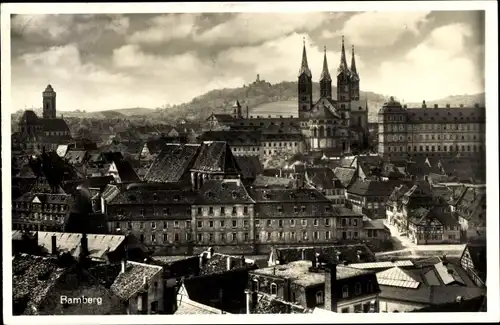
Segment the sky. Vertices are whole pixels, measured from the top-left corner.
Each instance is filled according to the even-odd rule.
[[[315,82],[320,77],[325,45],[330,72],[334,76],[340,61],[341,36],[344,35],[349,65],[351,60],[351,48],[354,44],[361,90],[374,92],[409,102],[438,99],[451,95],[475,94],[484,91],[484,57],[485,31],[483,11],[414,11],[410,12],[318,12],[296,13],[212,13],[15,15],[11,15],[11,49],[12,97],[14,110],[41,106],[42,92],[49,82],[57,93],[57,111],[85,110],[90,111],[136,107],[156,108],[168,104],[182,103],[213,89],[240,87],[255,81],[257,73],[268,82],[296,81],[301,59],[303,41],[305,37],[308,60]]]

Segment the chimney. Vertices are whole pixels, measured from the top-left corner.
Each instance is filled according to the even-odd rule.
[[[53,255],[57,255],[57,239],[56,235],[52,235],[51,240],[52,240],[51,243],[52,243],[51,250],[51,254]]]
[[[301,252],[301,260],[306,260],[306,258],[305,249],[302,249]]]
[[[357,261],[361,263],[361,256],[362,252],[363,251],[359,250],[357,252]]]
[[[337,265],[337,263],[330,264],[326,270],[325,277],[325,302],[324,306],[326,310],[337,312],[337,294],[336,290],[337,270]]]
[[[427,108],[427,106],[425,100],[422,102],[422,108]]]
[[[438,108],[438,104],[434,104],[434,108]]]
[[[450,104],[446,104],[446,108],[450,108]]]
[[[213,247],[209,247],[208,252],[208,259],[211,259],[213,257],[214,251]]]
[[[127,263],[126,259],[123,259],[121,262],[121,272],[119,273],[125,273],[126,269],[126,265]]]
[[[88,244],[88,240],[87,235],[86,233],[82,233],[81,244],[81,254],[83,257],[87,257],[89,255]]]
[[[226,261],[227,259],[227,271],[230,271],[232,269],[232,265],[231,264],[232,260],[231,256],[227,256]]]

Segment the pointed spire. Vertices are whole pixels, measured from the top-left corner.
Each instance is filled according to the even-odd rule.
[[[346,60],[345,48],[344,41],[344,36],[342,36],[342,42],[341,55],[341,59],[340,64],[338,70],[339,73],[342,72],[348,71],[348,66]]]
[[[357,74],[357,72],[355,60],[355,54],[354,45],[352,45],[352,52],[351,67],[351,71],[353,74]]]
[[[306,51],[305,40],[305,36],[303,39],[303,50],[301,67],[299,71],[299,76],[303,74],[305,74],[309,77],[313,77],[312,76],[311,72],[308,66],[307,56]]]
[[[328,70],[329,70],[328,68],[326,52],[326,45],[324,48],[324,54],[323,69],[320,78],[320,80],[331,81],[331,77]]]

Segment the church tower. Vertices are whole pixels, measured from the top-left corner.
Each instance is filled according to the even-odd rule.
[[[350,96],[352,101],[358,101],[360,98],[360,89],[359,85],[360,79],[357,70],[356,66],[355,57],[354,44],[352,47],[351,70],[350,68],[351,74],[351,83],[350,88],[351,92],[351,96]]]
[[[327,58],[326,53],[326,47],[325,45],[324,52],[324,56],[323,67],[322,72],[320,78],[320,97],[322,98],[326,98],[331,99],[332,97],[332,80],[328,70]]]
[[[298,82],[298,100],[299,118],[305,117],[312,108],[312,91],[313,93],[312,85],[312,76],[311,71],[308,66],[305,44],[305,39],[304,39],[302,59],[301,66],[299,71]]]
[[[43,118],[56,118],[56,93],[53,89],[51,85],[49,84],[46,88],[43,93]]]
[[[350,120],[350,100],[351,96],[350,87],[351,81],[350,76],[350,72],[346,60],[344,41],[344,37],[342,35],[342,40],[341,57],[340,64],[337,71],[337,99],[338,109],[344,119]]]

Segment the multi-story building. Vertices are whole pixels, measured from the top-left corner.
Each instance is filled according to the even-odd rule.
[[[378,296],[380,291],[375,273],[369,271],[361,270],[342,265],[330,264],[323,265],[317,256],[312,261],[304,260],[287,263],[287,264],[258,269],[249,272],[250,276],[247,293],[247,313],[251,314],[258,308],[258,300],[274,300],[292,305],[300,306],[307,311],[316,308],[320,308],[335,312],[348,313],[361,313],[378,312]]]
[[[69,127],[63,118],[56,118],[56,93],[49,83],[43,93],[43,118],[39,118],[33,110],[26,110],[19,121],[18,126],[18,131],[12,135],[13,145],[18,146],[24,151],[29,152],[37,152],[56,150],[58,145],[72,143]]]
[[[332,88],[332,78],[329,71],[325,49],[323,67],[320,77],[320,99],[313,101],[313,83],[312,74],[308,64],[306,49],[304,44],[301,64],[298,77],[298,117],[263,118],[259,116],[255,118],[248,115],[248,108],[246,116],[242,114],[240,105],[235,105],[233,115],[227,114],[212,114],[207,121],[209,125],[208,129],[240,129],[265,130],[271,127],[277,127],[283,136],[298,133],[302,133],[303,139],[296,138],[304,143],[303,150],[308,151],[325,151],[343,154],[351,151],[351,145],[361,147],[366,146],[368,115],[366,102],[361,101],[359,86],[360,78],[356,66],[354,48],[352,50],[352,58],[351,67],[348,66],[345,52],[344,40],[342,38],[341,61],[336,73],[337,89],[336,100],[333,99]],[[266,148],[264,140],[265,154],[270,155],[275,153],[278,148],[270,147]],[[298,149],[302,149],[300,145],[296,145]],[[289,130],[292,125],[294,131]]]
[[[215,248],[219,251],[231,251],[239,253],[253,253],[254,249],[254,200],[251,198],[241,180],[237,179],[228,179],[226,180],[210,180],[205,182],[200,190],[192,206],[192,212],[191,223],[193,226],[193,234],[196,245],[196,251],[205,250],[209,247]]]
[[[262,137],[261,132],[257,131],[228,130],[226,131],[208,131],[204,133],[200,136],[200,141],[223,141],[227,142],[234,156],[257,156],[261,157],[263,152],[262,150],[261,137]]]
[[[256,249],[262,253],[267,253],[272,245],[283,245],[326,244],[333,241],[335,237],[335,228],[333,208],[330,201],[316,189],[305,188],[303,179],[298,177],[293,188],[253,188],[248,191],[255,202],[255,219],[254,224]]]
[[[458,221],[460,226],[462,240],[480,238],[485,238],[486,234],[486,192],[484,187],[477,187],[463,186],[455,189],[452,194],[449,201],[451,213]]]
[[[447,207],[441,206],[437,206],[432,208],[419,208],[408,212],[406,221],[408,238],[417,245],[426,244],[455,244],[460,243],[460,229],[458,221],[453,217]]]
[[[458,154],[477,157],[485,155],[485,109],[477,104],[472,107],[451,107],[447,105],[443,108],[436,106],[428,108],[424,101],[421,108],[409,108],[405,105],[403,106],[392,97],[378,112],[378,153],[385,157],[402,158],[421,155],[430,156],[452,156]]]
[[[191,206],[196,198],[196,193],[180,189],[172,185],[150,184],[130,184],[122,191],[110,199],[106,204],[108,231],[112,233],[125,234],[132,234],[145,244],[160,253],[173,254],[185,253],[191,250],[190,244],[193,239],[192,234]]]
[[[334,207],[341,207],[345,206],[345,189],[340,180],[336,176],[333,170],[329,168],[325,167],[305,167],[305,180],[310,184],[320,191],[324,195],[329,199]]]

